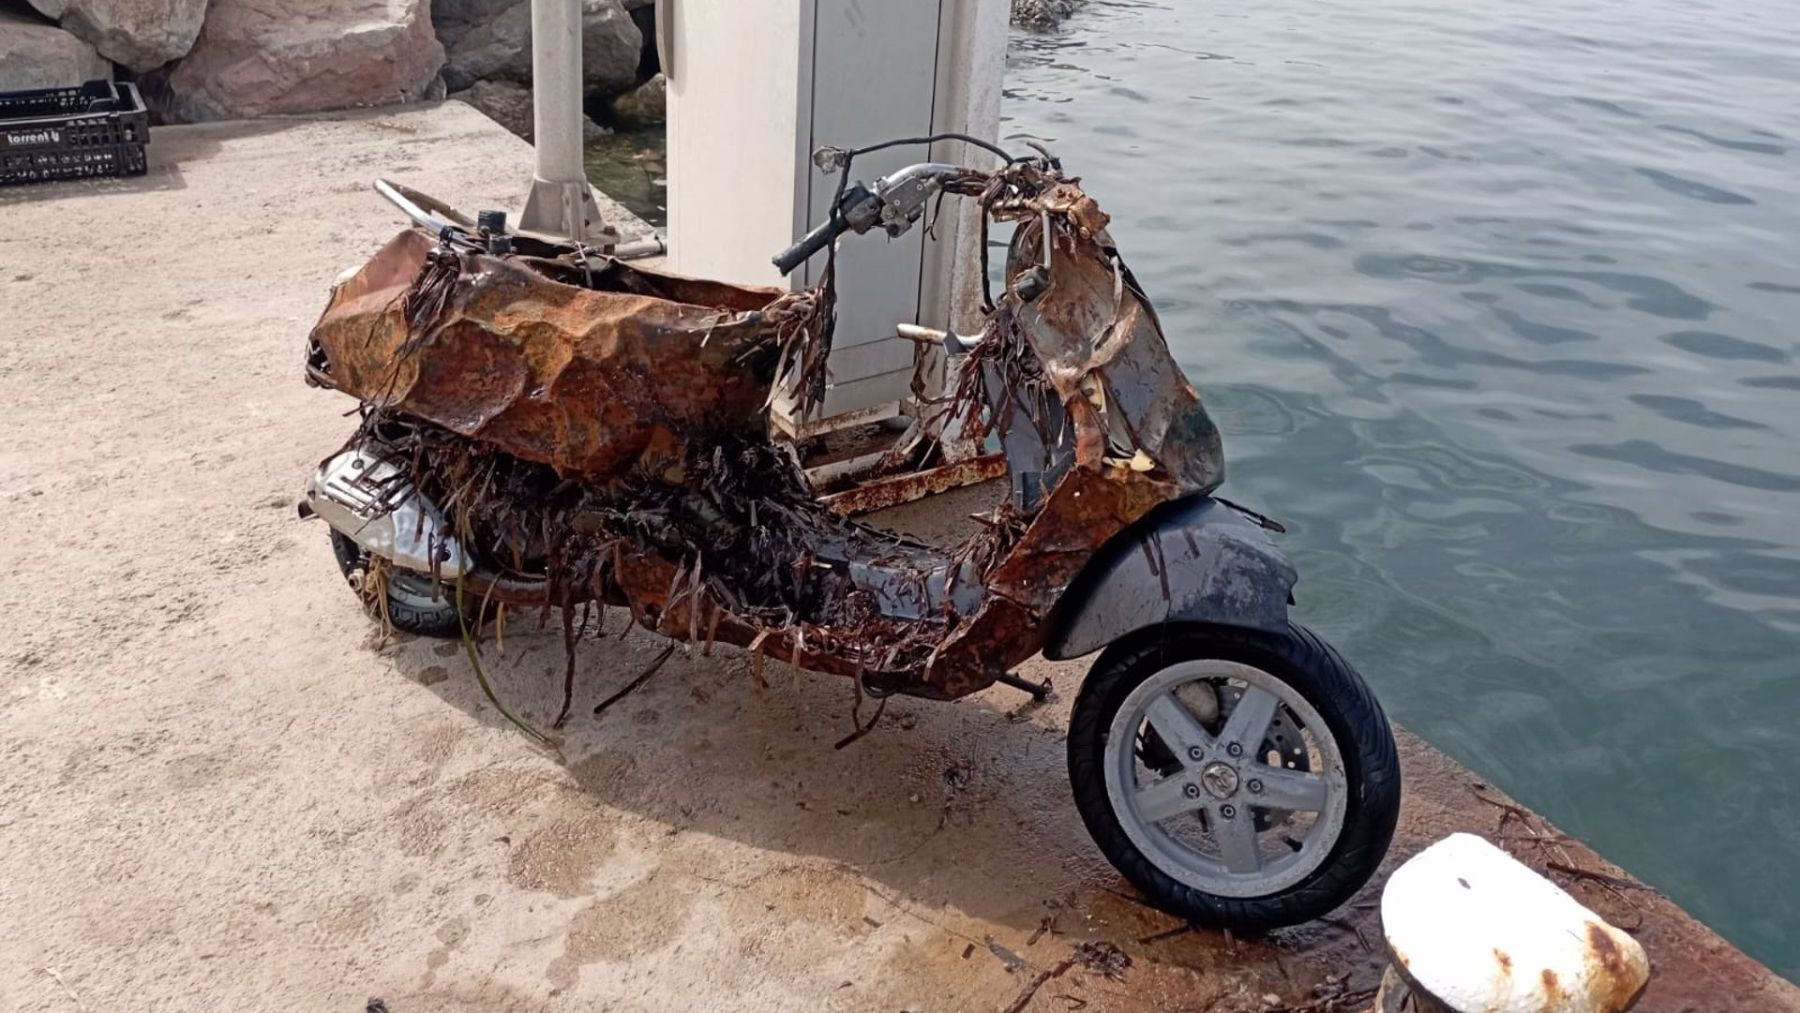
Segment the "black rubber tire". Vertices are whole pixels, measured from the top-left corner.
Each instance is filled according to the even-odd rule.
[[[440,586],[433,590],[437,597],[435,605],[423,607],[396,596],[390,588],[387,597],[388,620],[394,629],[414,635],[443,639],[460,639],[462,635],[461,615],[454,601],[455,593],[453,589]],[[335,529],[329,529],[333,552],[341,571],[347,580],[358,570],[366,566],[366,553],[355,541]]]
[[[1225,627],[1167,626],[1112,645],[1093,664],[1074,705],[1068,741],[1068,764],[1075,801],[1089,833],[1111,863],[1157,907],[1203,926],[1251,933],[1319,918],[1349,899],[1376,871],[1390,844],[1398,818],[1401,796],[1401,776],[1394,736],[1382,710],[1363,680],[1334,649],[1302,626],[1290,623],[1284,636]],[[1341,834],[1322,864],[1305,879],[1277,893],[1257,898],[1223,897],[1198,890],[1165,874],[1129,840],[1111,803],[1103,780],[1108,731],[1117,711],[1132,690],[1151,675],[1179,661],[1218,658],[1255,666],[1289,684],[1319,712],[1343,755],[1349,796]]]

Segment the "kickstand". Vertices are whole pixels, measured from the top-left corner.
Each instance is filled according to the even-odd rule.
[[[1042,702],[1048,698],[1052,691],[1052,686],[1049,680],[1041,684],[1032,682],[1012,673],[1006,673],[999,676],[997,682],[1027,693],[1033,697],[1035,701]]]

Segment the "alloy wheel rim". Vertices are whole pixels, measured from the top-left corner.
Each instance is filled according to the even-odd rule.
[[[1238,898],[1268,896],[1297,884],[1322,866],[1343,831],[1347,795],[1343,751],[1316,710],[1292,686],[1260,668],[1224,659],[1179,662],[1153,673],[1126,696],[1108,728],[1104,773],[1108,799],[1127,837],[1161,871],[1185,885],[1213,895]],[[1210,728],[1176,692],[1199,683],[1211,688],[1222,701],[1238,690],[1230,710],[1214,713]],[[1264,738],[1277,718],[1303,731],[1309,762],[1297,765]],[[1154,729],[1176,759],[1177,768],[1162,776],[1140,762],[1138,740],[1144,728]]]

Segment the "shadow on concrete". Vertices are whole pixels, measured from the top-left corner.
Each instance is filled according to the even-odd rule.
[[[179,191],[188,189],[182,166],[210,161],[236,142],[274,134],[307,129],[310,125],[354,121],[367,122],[378,129],[385,126],[395,133],[396,158],[392,165],[370,170],[369,182],[382,172],[410,169],[403,154],[407,135],[417,130],[393,121],[397,115],[418,112],[422,103],[323,114],[150,127],[146,172],[143,176],[98,178],[38,183],[0,188],[0,206],[81,197],[125,196],[161,191]]]
[[[90,197],[130,196],[149,192],[186,190],[187,184],[182,172],[182,164],[209,160],[230,140],[277,132],[290,126],[282,121],[245,121],[210,125],[173,132],[154,126],[150,128],[150,140],[146,150],[147,170],[143,176],[108,177],[37,183],[0,188],[0,205]]]
[[[1167,974],[1201,971],[1209,986],[1304,995],[1327,973],[1354,975],[1356,987],[1372,986],[1381,962],[1372,888],[1330,920],[1249,939],[1184,927],[1178,919],[1146,907],[1092,846],[1070,796],[1064,757],[1067,708],[1088,662],[1031,665],[1026,674],[1053,679],[1059,696],[1040,706],[1018,691],[999,686],[952,704],[893,697],[874,731],[839,750],[833,746],[852,731],[850,680],[766,664],[767,688],[758,692],[745,652],[719,644],[712,657],[678,650],[648,681],[597,717],[593,708],[652,664],[668,642],[626,627],[623,609],[608,614],[605,634],[578,644],[575,702],[563,730],[549,728],[560,705],[566,654],[555,616],[540,634],[535,616],[515,616],[502,656],[489,645],[483,667],[503,703],[552,738],[550,751],[582,791],[604,804],[666,826],[670,834],[697,834],[840,866],[888,902],[952,923],[972,941],[994,938],[1034,960],[1042,955],[1018,948],[1048,932],[1071,941],[1101,939]],[[386,649],[398,672],[491,727],[515,730],[478,689],[460,644],[415,639]]]
[[[873,893],[977,943],[991,937],[1034,960],[1047,951],[1018,949],[1045,938],[1104,940],[1169,973],[1206,970],[1213,986],[1289,992],[1294,983],[1320,981],[1325,969],[1378,974],[1372,905],[1345,910],[1344,918],[1249,939],[1185,928],[1180,920],[1146,906],[1092,845],[1071,798],[1064,756],[1068,709],[1091,659],[1061,664],[1031,661],[1022,673],[1052,680],[1059,693],[1044,705],[1001,685],[951,704],[891,697],[874,732],[836,749],[852,731],[853,687],[849,679],[799,672],[772,660],[763,668],[768,687],[758,690],[748,654],[726,645],[680,647],[650,679],[596,717],[593,709],[652,665],[669,641],[629,626],[624,609],[613,609],[577,643],[574,703],[564,729],[550,729],[561,703],[567,661],[558,612],[513,614],[501,646],[491,641],[483,649],[483,673],[507,708],[552,738],[548,751],[582,791],[603,804],[664,826],[670,835],[701,835],[843,869]],[[398,672],[486,725],[525,738],[481,692],[461,643],[400,637],[380,650]],[[939,543],[952,541],[994,492],[975,489],[943,496],[929,509],[884,516],[881,523]],[[865,700],[861,714],[866,723],[875,704]],[[341,607],[356,608],[347,589]]]
[[[840,749],[833,747],[852,731],[853,684],[845,678],[798,672],[774,660],[764,664],[767,689],[758,690],[747,653],[718,644],[709,658],[697,644],[678,649],[647,682],[596,716],[594,708],[653,664],[669,642],[640,630],[628,630],[625,610],[611,609],[602,628],[577,643],[574,705],[563,729],[550,729],[561,702],[567,654],[555,612],[541,633],[537,613],[511,616],[502,655],[491,642],[483,649],[483,671],[506,707],[552,738],[552,752],[582,788],[606,803],[679,830],[721,836],[755,847],[840,862],[914,900],[959,906],[973,916],[1035,926],[1051,900],[1083,881],[1112,882],[1086,837],[1067,792],[1061,717],[1055,704],[1035,707],[1024,693],[999,686],[955,704],[891,698],[875,731]],[[488,725],[513,728],[479,689],[460,644],[414,640],[392,650],[397,670]],[[1064,668],[1056,680],[1073,689],[1080,670]],[[864,701],[862,720],[874,714],[874,701]]]
[[[502,652],[491,641],[483,650],[484,673],[508,708],[554,739],[553,753],[583,789],[607,803],[679,830],[721,836],[761,849],[813,856],[845,865],[913,900],[958,907],[972,916],[1030,929],[1082,890],[1130,891],[1092,847],[1069,795],[1064,744],[1068,705],[1089,662],[1035,665],[1034,676],[1052,678],[1062,698],[1040,705],[1018,690],[998,685],[954,704],[890,697],[874,732],[836,749],[853,730],[854,685],[846,678],[800,672],[772,659],[763,666],[767,689],[758,689],[748,653],[721,643],[707,657],[701,645],[681,646],[649,680],[596,717],[594,708],[653,664],[670,642],[629,626],[624,609],[611,609],[577,645],[574,703],[564,729],[550,730],[561,703],[567,660],[558,612],[511,615]],[[393,650],[397,670],[490,725],[512,727],[478,688],[460,644],[412,641]],[[952,540],[983,494],[971,490],[894,525],[939,542]],[[863,701],[861,720],[875,714],[875,701]],[[1160,928],[1176,923],[1157,914]]]

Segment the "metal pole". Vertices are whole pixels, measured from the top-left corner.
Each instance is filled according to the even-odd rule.
[[[583,161],[582,56],[582,0],[532,0],[533,87],[536,164],[533,182],[518,224],[521,230],[602,245],[614,243],[618,237],[604,225],[586,179]]]

